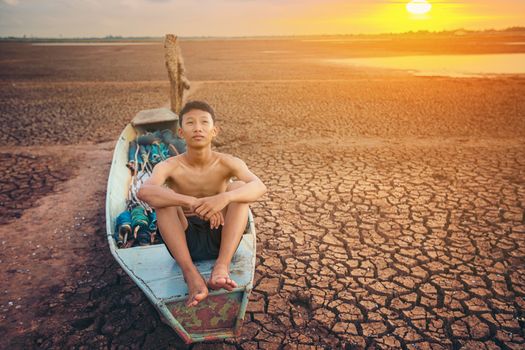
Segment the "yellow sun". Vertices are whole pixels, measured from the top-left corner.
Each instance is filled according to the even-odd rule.
[[[407,11],[413,14],[418,15],[422,15],[427,13],[431,10],[432,6],[432,5],[425,0],[413,0],[406,4],[406,7]]]

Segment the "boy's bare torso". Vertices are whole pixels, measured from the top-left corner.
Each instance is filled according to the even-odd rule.
[[[177,193],[198,198],[212,196],[226,191],[228,182],[233,175],[233,171],[230,164],[232,156],[216,152],[212,152],[213,156],[209,163],[197,166],[188,163],[185,154],[174,157],[168,160],[170,165],[169,174],[169,178],[166,184]]]

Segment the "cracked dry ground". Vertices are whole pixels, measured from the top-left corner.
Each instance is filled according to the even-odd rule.
[[[191,349],[323,349],[327,348],[490,349],[521,349],[525,347],[525,213],[525,102],[521,97],[525,88],[524,79],[471,79],[395,77],[354,81],[195,81],[194,98],[206,99],[217,109],[222,132],[217,143],[219,150],[241,156],[269,187],[269,193],[253,206],[258,242],[255,282],[241,338],[218,343],[193,344]],[[178,338],[160,319],[152,306],[111,257],[105,238],[104,207],[105,189],[113,142],[35,148],[14,146],[2,148],[3,159],[38,171],[33,181],[52,193],[30,208],[18,207],[14,199],[8,201],[9,222],[1,228],[3,253],[18,258],[10,262],[2,256],[7,284],[2,287],[0,311],[2,319],[0,344],[10,348],[153,349],[183,348]],[[136,93],[140,101],[164,101],[167,83],[152,83],[149,92],[141,82]],[[94,126],[99,141],[115,139],[120,130],[106,131],[97,119]],[[8,86],[9,98],[21,98],[15,89],[28,89],[38,96],[43,93],[40,85]],[[24,198],[31,187],[31,171],[16,171],[17,179],[30,185],[19,189]],[[50,247],[43,247],[29,238],[43,232],[54,240]],[[60,163],[49,165],[60,154],[63,162],[78,164],[71,172],[60,172]],[[69,131],[73,140],[85,141],[80,120]],[[92,98],[93,109],[112,110],[102,99]],[[77,94],[99,94],[96,85]],[[115,113],[111,122],[122,125],[124,116]],[[115,99],[124,98],[125,90],[114,89]],[[46,184],[49,171],[60,173]],[[81,115],[82,105],[68,107]],[[45,111],[46,118],[52,121],[53,111]],[[49,131],[50,140],[62,134]],[[42,162],[29,157],[37,153]]]
[[[386,117],[373,108],[372,98],[359,93],[357,83],[265,84],[232,83],[217,89],[215,84],[206,84],[195,94],[219,106],[232,124],[245,131],[224,143],[223,150],[241,155],[271,189],[265,199],[255,206],[260,256],[252,302],[249,307],[252,323],[246,324],[244,348],[270,347],[301,348],[314,344],[320,347],[445,349],[452,348],[524,348],[525,272],[525,158],[522,121],[502,132],[521,136],[509,139],[486,138],[492,132],[490,124],[502,120],[474,121],[472,116],[458,117],[466,107],[455,103],[452,93],[459,100],[472,100],[477,91],[450,91],[450,82],[443,80],[440,87],[426,80],[400,81],[391,80],[384,93],[391,115]],[[404,124],[405,117],[418,108],[419,100],[402,100],[402,94],[416,96],[420,90],[420,100],[438,93],[446,101],[439,107],[447,110],[449,117],[438,117],[439,110],[417,114],[418,123]],[[469,108],[488,110],[501,102],[492,96],[488,101],[471,102]],[[367,122],[370,134],[395,132],[399,137],[382,138],[353,136],[367,134]],[[246,105],[238,118],[233,104],[234,95],[242,99]],[[368,110],[366,123],[359,123],[359,109]],[[465,127],[478,137],[460,137]],[[269,99],[272,87],[282,91],[273,99]],[[366,89],[379,89],[379,83],[366,83]],[[353,96],[347,104],[336,104],[346,96]],[[515,106],[523,113],[525,104],[516,102]],[[424,139],[413,135],[430,135]],[[514,95],[510,87],[507,97]]]

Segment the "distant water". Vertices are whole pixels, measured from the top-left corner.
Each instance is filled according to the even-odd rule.
[[[304,39],[300,41],[303,42],[334,42],[338,43],[357,42],[379,42],[390,41],[393,39],[387,38],[328,38],[326,39]]]
[[[58,42],[36,43],[32,43],[33,46],[117,46],[140,45],[158,45],[163,43],[159,42]]]
[[[262,53],[270,54],[274,54],[287,53],[291,51],[286,50],[265,50],[263,51],[259,51]]]
[[[335,64],[404,70],[420,76],[440,76],[463,77],[471,77],[501,74],[525,74],[525,54],[495,54],[473,55],[438,55],[416,56],[381,57],[363,58],[335,59],[324,60],[325,62]]]

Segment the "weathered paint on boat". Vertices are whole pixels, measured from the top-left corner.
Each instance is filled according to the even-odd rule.
[[[128,190],[131,179],[130,170],[126,167],[129,142],[137,137],[135,127],[128,123],[120,136],[115,148],[108,181],[106,203],[106,222],[108,243],[112,254],[122,268],[139,287],[158,311],[162,320],[173,328],[187,344],[202,341],[209,341],[240,336],[249,296],[253,286],[256,252],[256,239],[252,212],[249,213],[249,224],[231,264],[231,276],[239,286],[230,292],[223,289],[216,291],[211,290],[207,298],[195,307],[189,308],[185,306],[188,290],[179,266],[169,254],[164,244],[118,249],[113,238],[116,217],[125,209]],[[215,260],[196,261],[196,266],[205,279],[209,279]],[[176,124],[171,128],[175,130]]]

